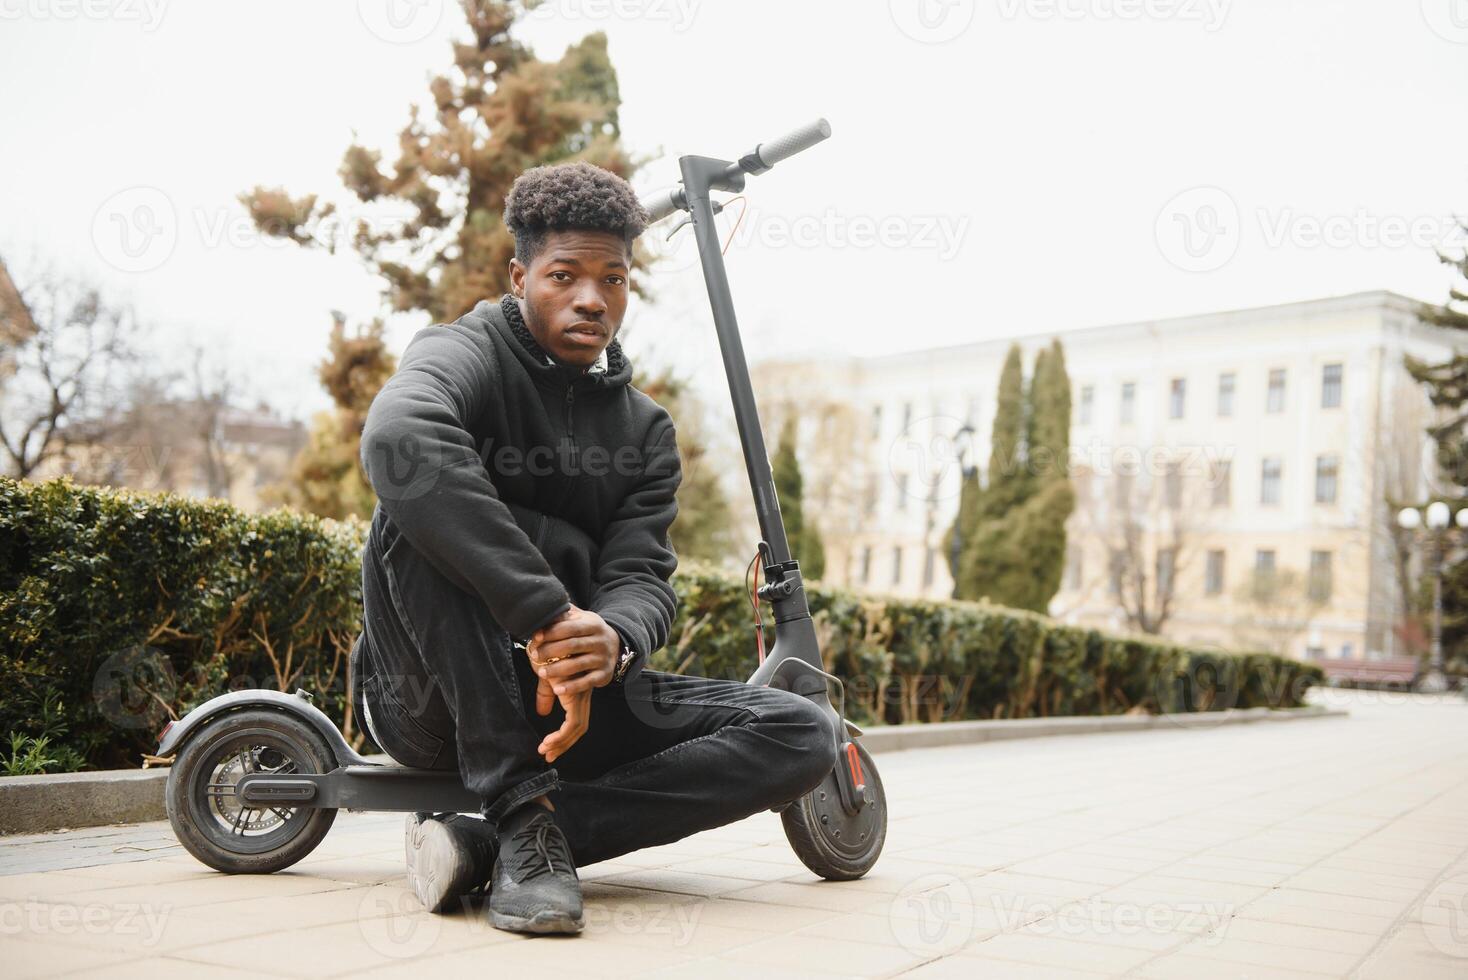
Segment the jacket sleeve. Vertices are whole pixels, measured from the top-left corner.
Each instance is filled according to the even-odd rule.
[[[409,345],[397,370],[371,404],[360,443],[362,463],[383,510],[413,547],[451,581],[483,600],[498,623],[517,639],[526,638],[569,608],[568,593],[500,497],[479,456],[468,424],[486,410],[498,373],[491,355],[462,330],[437,324],[420,331]]]
[[[640,671],[648,656],[667,642],[678,600],[670,580],[678,561],[668,533],[679,509],[675,498],[682,474],[674,427],[670,419],[654,428],[643,456],[645,463],[639,484],[623,499],[603,535],[591,608],[620,634],[637,657],[628,679]]]

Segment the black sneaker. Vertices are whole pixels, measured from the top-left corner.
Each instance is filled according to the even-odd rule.
[[[405,828],[405,852],[410,885],[423,906],[430,912],[442,912],[457,900],[486,884],[492,872],[496,848],[496,837],[483,819],[460,814],[439,815],[417,813],[409,816]]]
[[[497,929],[537,933],[579,933],[584,925],[583,907],[580,886],[568,843],[549,810],[541,804],[531,801],[517,807],[500,819],[498,855],[494,863],[489,906],[491,922]]]

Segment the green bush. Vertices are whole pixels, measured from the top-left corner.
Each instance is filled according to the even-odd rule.
[[[347,654],[361,624],[360,556],[365,526],[283,511],[249,516],[221,502],[80,487],[63,480],[37,484],[0,479],[0,733],[12,734],[12,766],[129,765],[151,750],[165,721],[215,694],[250,687],[307,688],[353,738],[356,731],[345,694]],[[1321,675],[1317,667],[1270,655],[1190,649],[1138,637],[1114,636],[983,603],[912,600],[810,588],[812,614],[830,672],[844,679],[848,715],[863,723],[1296,706]],[[668,645],[651,660],[656,669],[742,679],[754,668],[752,613],[743,582],[708,568],[685,562],[674,579],[681,603]],[[766,608],[767,646],[773,639],[773,621]]]

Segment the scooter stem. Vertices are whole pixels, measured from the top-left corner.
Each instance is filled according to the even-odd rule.
[[[724,160],[692,155],[679,158],[684,194],[690,214],[732,400],[732,404],[763,542],[767,545],[765,573],[768,580],[767,593],[775,612],[775,644],[749,682],[786,687],[785,680],[806,673],[778,668],[781,661],[795,657],[822,671],[823,664],[798,566],[790,552],[737,321],[710,198],[711,190],[737,192],[744,188],[744,175],[739,164]]]

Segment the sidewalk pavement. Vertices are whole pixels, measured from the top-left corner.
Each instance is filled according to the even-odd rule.
[[[588,925],[581,937],[525,938],[492,929],[479,905],[438,917],[417,910],[402,875],[401,816],[342,814],[321,848],[295,868],[273,876],[231,877],[208,872],[176,846],[165,823],[0,839],[0,967],[7,976],[331,976],[345,974],[453,975],[517,969],[537,978],[595,975],[1017,977],[1464,977],[1468,968],[1468,704],[1460,699],[1325,691],[1319,700],[1349,707],[1352,716],[1296,723],[1076,736],[897,752],[877,757],[893,813],[886,849],[874,871],[858,883],[822,883],[797,863],[773,814],[583,869]]]

